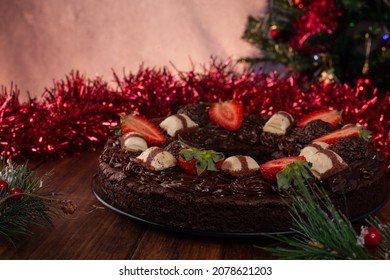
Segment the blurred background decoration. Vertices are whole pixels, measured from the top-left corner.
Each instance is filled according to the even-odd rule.
[[[390,85],[390,0],[269,0],[268,12],[257,17],[249,16],[242,38],[264,52],[262,57],[247,57],[243,60],[255,65],[261,62],[273,62],[283,65],[286,73],[293,73],[326,83],[337,82],[345,82],[363,91],[373,86],[386,91]]]

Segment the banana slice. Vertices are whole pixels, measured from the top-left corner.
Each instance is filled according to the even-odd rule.
[[[146,168],[149,170],[154,171],[158,171],[166,169],[174,166],[178,163],[176,159],[172,154],[165,150],[159,147],[154,147],[149,148],[144,151],[136,158],[140,164],[141,164]]]
[[[319,142],[314,143],[310,144],[301,150],[300,155],[305,157],[307,161],[312,164],[311,171],[314,176],[320,180],[324,179],[337,173],[343,170],[348,168],[348,166],[339,155],[331,150],[327,149],[329,145],[327,143]]]
[[[232,156],[226,159],[225,160],[222,165],[221,168],[222,171],[230,175],[235,177],[248,176],[258,171],[259,171],[259,166],[257,162],[252,158],[248,156],[245,156],[239,155],[237,156]]]
[[[271,117],[265,124],[263,128],[263,131],[279,135],[285,135],[289,128],[293,125],[294,121],[292,115],[284,111],[280,111],[271,116]]]
[[[121,141],[121,147],[124,149],[131,151],[145,151],[148,147],[147,143],[142,134],[135,132],[130,132],[123,135],[122,134]]]
[[[316,153],[329,147],[329,144],[322,142],[317,142],[308,145],[301,150],[299,156],[304,156],[306,159],[311,157],[312,156]]]
[[[165,120],[160,123],[160,127],[166,131],[169,136],[174,137],[180,132],[189,129],[198,127],[198,124],[191,120],[187,115],[183,114],[177,114],[167,117]]]

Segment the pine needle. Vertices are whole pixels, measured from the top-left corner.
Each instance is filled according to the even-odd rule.
[[[291,236],[268,236],[287,245],[286,247],[266,248],[261,248],[270,252],[277,257],[284,259],[370,259],[370,255],[367,249],[357,241],[358,237],[352,225],[348,219],[335,208],[326,192],[317,185],[312,183],[308,180],[303,181],[295,180],[295,185],[288,190],[288,195],[292,202],[289,207],[293,223],[292,231],[295,233]],[[307,170],[307,166],[296,166],[300,163],[293,163],[294,176],[300,176],[303,168],[306,175]],[[287,176],[292,176],[290,172]]]
[[[42,194],[43,183],[50,174],[48,173],[39,177],[27,168],[27,164],[19,165],[14,164],[9,161],[2,160],[0,163],[0,179],[6,181],[9,186],[8,190],[0,192],[0,237],[12,243],[19,237],[23,235],[29,235],[33,233],[29,229],[31,225],[47,225],[51,223],[51,218],[54,213],[53,208],[54,204],[50,194]],[[9,190],[15,186],[22,190],[22,195],[20,200],[13,200]]]

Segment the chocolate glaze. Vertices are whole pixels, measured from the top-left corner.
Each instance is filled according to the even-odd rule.
[[[196,130],[180,133],[180,137],[184,142],[186,144],[193,147],[208,149],[224,153],[226,157],[242,154],[249,155],[259,162],[264,162],[270,159],[270,153],[272,152],[272,148],[264,146],[260,143],[253,144],[255,143],[242,142],[238,137],[238,132],[228,131],[214,124],[210,123],[209,124]],[[249,139],[251,136],[247,136]]]
[[[180,114],[185,114],[192,120],[197,123],[201,127],[206,125],[209,121],[208,114],[206,110],[206,106],[199,104],[191,103],[193,104],[188,104],[179,109],[177,113]]]
[[[189,175],[182,172],[178,166],[157,172],[150,171],[147,166],[151,161],[154,156],[163,150],[157,149],[150,153],[146,161],[146,168],[134,157],[139,154],[135,153],[124,152],[118,145],[116,141],[109,141],[100,157],[100,161],[107,162],[109,167],[118,169],[122,171],[126,177],[130,177],[142,183],[154,184],[158,187],[162,186],[166,188],[174,189],[177,192],[187,192],[196,193],[200,195],[212,195],[219,196],[230,195],[238,193],[250,196],[260,196],[264,195],[264,191],[268,191],[270,186],[259,174],[247,177],[235,178],[230,177],[218,172],[210,172],[205,175],[195,176]],[[109,160],[115,156],[115,161]],[[240,190],[238,186],[243,186]]]
[[[326,184],[334,193],[347,193],[356,191],[362,188],[374,188],[378,181],[384,176],[385,172],[384,156],[375,150],[371,143],[365,141],[361,138],[356,136],[342,138],[329,148],[338,154],[349,166],[349,170],[343,173],[332,176],[326,180]]]
[[[258,115],[252,114],[250,114],[244,119],[241,127],[237,132],[237,139],[242,142],[244,143],[253,144],[257,144],[260,140],[260,134],[261,136],[262,129],[266,121],[266,118],[263,118]]]
[[[278,143],[278,148],[282,156],[295,156],[299,155],[300,150],[310,143],[312,140],[330,132],[334,130],[333,126],[328,123],[321,120],[314,120],[306,124],[304,128],[300,128],[295,126],[290,129],[288,134],[287,134],[280,139]]]
[[[121,150],[119,140],[109,140],[99,159],[98,173],[95,177],[96,183],[101,186],[108,198],[134,215],[156,222],[181,228],[223,232],[268,232],[290,230],[291,220],[287,207],[288,199],[279,195],[261,176],[260,172],[249,176],[234,178],[218,172],[212,172],[199,176],[192,176],[182,173],[178,166],[157,172],[151,171],[140,165],[135,158],[139,153]],[[383,184],[384,166],[383,157],[373,149],[371,144],[355,143],[356,139],[350,143],[343,141],[332,146],[332,150],[339,154],[351,168],[336,174],[319,183],[324,185],[330,192],[330,196],[336,207],[349,217],[358,216],[378,205],[387,193],[387,186]],[[183,132],[180,136],[187,145],[224,152],[226,156],[244,154],[252,156],[259,163],[284,154],[277,148],[263,145],[260,139],[255,143],[242,139],[249,139],[254,132],[249,130],[247,136],[244,131],[238,132],[227,131],[210,122],[191,132]],[[293,127],[285,138],[289,136],[288,145],[293,145],[295,139],[298,146],[302,138],[294,138],[304,130]],[[266,118],[256,117],[244,122],[257,124],[256,130],[260,132]],[[175,139],[167,137],[167,149],[178,151],[178,143]],[[279,142],[280,137],[269,135],[272,141]],[[352,153],[345,146],[354,146]]]

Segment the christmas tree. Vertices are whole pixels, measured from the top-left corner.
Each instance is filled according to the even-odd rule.
[[[386,90],[390,85],[390,1],[385,0],[270,0],[268,12],[262,17],[249,16],[243,38],[264,52],[264,57],[258,58],[254,57],[244,58],[244,60],[254,65],[263,61],[272,61],[285,65],[287,73],[296,73],[302,77],[308,77],[315,80],[319,79],[326,83],[333,82],[345,82],[362,89],[373,86]]]

